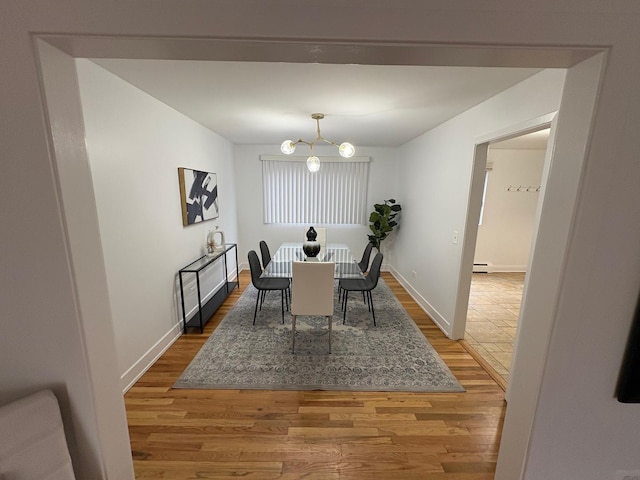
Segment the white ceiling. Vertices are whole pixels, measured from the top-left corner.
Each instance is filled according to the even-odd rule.
[[[320,123],[322,136],[336,142],[349,141],[357,146],[399,146],[426,131],[540,71],[532,68],[397,66],[301,63],[113,59],[92,59],[98,64],[130,83],[236,144],[279,144],[286,139],[314,140],[316,133],[315,121],[310,118],[311,113],[323,113],[327,116]]]

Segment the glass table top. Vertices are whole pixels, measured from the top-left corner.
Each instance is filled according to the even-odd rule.
[[[178,271],[180,272],[189,273],[193,273],[198,272],[207,266],[218,258],[225,254],[233,248],[236,244],[225,244],[224,249],[215,252],[210,255],[206,255],[201,257],[194,261],[190,264],[183,268]]]
[[[316,259],[322,262],[335,262],[334,278],[363,278],[363,275],[356,261],[347,246],[343,244],[334,244],[330,243],[322,248]],[[305,256],[303,251],[301,242],[285,242],[280,246],[263,272],[262,277],[277,278],[291,278],[292,274],[292,263],[295,261],[305,261]]]

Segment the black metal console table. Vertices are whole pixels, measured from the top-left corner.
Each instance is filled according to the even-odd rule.
[[[206,255],[201,257],[185,267],[179,270],[179,276],[181,300],[183,319],[183,327],[184,333],[187,333],[187,327],[194,327],[199,328],[202,334],[204,326],[234,288],[239,287],[239,281],[228,281],[227,253],[233,249],[235,249],[236,272],[238,272],[238,265],[237,244],[225,244],[225,250],[216,251],[211,257]],[[203,305],[201,300],[200,277],[200,272],[206,268],[213,264],[221,258],[224,260],[224,284],[219,287],[207,302]],[[193,316],[188,322],[186,318],[183,284],[183,275],[189,273],[195,274],[196,278],[198,305],[198,314]]]

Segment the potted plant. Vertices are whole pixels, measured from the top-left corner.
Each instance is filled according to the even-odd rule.
[[[396,204],[396,199],[390,199],[388,200],[384,200],[384,204],[374,204],[374,210],[370,215],[369,219],[370,223],[369,227],[373,234],[368,235],[369,241],[379,252],[381,243],[389,235],[398,224],[394,219],[402,209],[400,204]]]

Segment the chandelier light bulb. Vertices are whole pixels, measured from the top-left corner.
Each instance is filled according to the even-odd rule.
[[[294,143],[290,140],[285,140],[281,145],[281,152],[287,155],[294,153],[296,147]]]
[[[339,147],[339,155],[345,158],[351,158],[355,153],[355,147],[351,144],[347,142],[343,142]]]
[[[318,157],[314,155],[315,156],[309,156],[306,161],[307,167],[310,172],[317,172],[320,168],[320,161]]]
[[[317,172],[320,168],[320,160],[317,156],[313,155],[313,146],[320,142],[322,142],[333,146],[337,148],[340,156],[344,158],[350,158],[354,156],[355,152],[355,148],[350,142],[345,142],[339,145],[336,143],[323,137],[320,130],[320,120],[324,119],[325,115],[321,113],[311,113],[311,118],[316,121],[316,125],[317,137],[312,141],[306,141],[301,138],[295,142],[291,140],[285,140],[281,145],[281,153],[288,155],[294,153],[297,144],[302,143],[306,144],[310,150],[310,156],[306,159],[307,167],[310,172]]]

